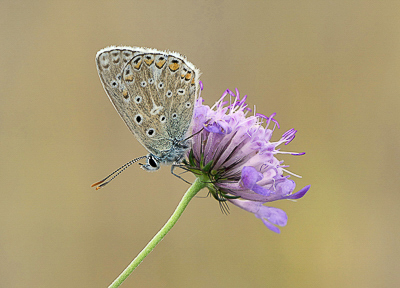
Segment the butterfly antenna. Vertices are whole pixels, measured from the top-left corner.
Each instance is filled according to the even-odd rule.
[[[185,139],[181,141],[184,142],[188,140],[196,135],[200,133],[205,129],[203,128],[201,129],[197,132],[186,138],[187,139]]]
[[[148,156],[144,156],[137,158],[130,161],[125,164],[119,168],[102,180],[91,185],[91,187],[97,186],[96,189],[97,190],[105,186],[120,174],[126,169],[134,163],[142,159],[147,157]],[[113,178],[110,178],[111,177]],[[106,181],[107,180],[109,181]]]

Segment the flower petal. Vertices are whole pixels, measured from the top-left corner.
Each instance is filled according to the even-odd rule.
[[[275,192],[280,195],[284,196],[287,195],[292,192],[295,188],[295,183],[293,180],[285,179],[281,182],[276,185],[276,188]]]
[[[280,234],[280,229],[277,227],[273,225],[266,220],[265,219],[261,219],[265,226],[272,231],[276,233]]]
[[[280,229],[271,224],[274,224],[282,227],[287,225],[287,217],[286,213],[282,210],[277,208],[264,206],[261,206],[261,207],[260,211],[256,214],[255,215],[256,217],[261,219],[266,227],[272,231],[276,233],[280,233]]]
[[[260,195],[267,196],[268,196],[272,193],[274,192],[272,191],[267,189],[267,188],[260,186],[256,184],[252,187],[252,189],[251,190]]]
[[[251,213],[256,214],[260,209],[263,203],[247,200],[231,199],[227,199],[228,201],[242,209],[243,209]]]
[[[254,167],[248,166],[246,166],[242,168],[241,177],[241,182],[245,188],[252,189],[255,184],[263,178],[262,174],[257,171]]]
[[[263,179],[263,174],[257,171],[254,167],[248,166],[244,166],[242,169],[241,178],[240,182],[242,185],[244,187],[251,190],[260,195],[267,196],[269,196],[273,191],[270,190],[264,187],[258,185],[255,183]]]
[[[249,212],[254,214],[257,218],[261,219],[266,227],[272,231],[277,233],[281,233],[280,232],[279,228],[275,227],[274,224],[282,227],[287,224],[287,217],[286,213],[282,210],[274,207],[263,206],[264,203],[247,200],[232,199],[228,199],[228,201],[237,206]]]
[[[283,198],[288,199],[299,199],[303,197],[308,191],[309,190],[311,185],[308,185],[306,186],[297,192],[293,194],[289,195]]]
[[[273,224],[283,227],[284,226],[286,226],[287,222],[287,217],[286,213],[282,210],[278,208],[271,207],[265,206],[261,206],[259,211],[255,214],[257,218],[262,218],[267,220]]]

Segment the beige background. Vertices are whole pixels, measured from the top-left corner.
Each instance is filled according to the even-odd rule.
[[[299,130],[295,141],[285,148],[291,151],[307,151],[303,157],[282,157],[293,172],[303,175],[297,182],[299,188],[311,183],[311,191],[298,202],[283,201],[273,204],[287,211],[289,222],[280,235],[272,233],[253,215],[232,206],[229,217],[222,214],[216,201],[210,198],[195,198],[176,226],[126,282],[123,287],[396,287],[400,285],[399,262],[399,186],[400,30],[400,1],[245,1],[133,1],[1,1],[0,6],[0,62],[0,147],[1,151],[0,238],[0,287],[106,287],[136,255],[169,217],[188,185],[171,175],[167,166],[156,173],[146,173],[137,166],[132,167],[106,188],[95,192],[89,186],[129,160],[146,153],[126,128],[107,98],[98,78],[94,58],[97,51],[109,45],[141,46],[174,50],[184,54],[201,69],[206,103],[212,104],[226,88],[238,88],[261,113],[274,113],[282,128],[274,136],[276,141],[285,130],[293,127]]]

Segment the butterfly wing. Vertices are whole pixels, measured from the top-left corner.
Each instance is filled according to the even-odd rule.
[[[142,145],[150,152],[158,156],[171,149],[173,140],[180,140],[184,138],[190,126],[193,114],[193,109],[199,85],[199,70],[182,56],[177,53],[164,52],[153,49],[122,47],[109,47],[98,52],[96,58],[96,64],[101,81],[106,92],[117,111],[128,127]]]
[[[182,56],[176,53],[169,54],[166,66],[160,76],[160,82],[165,83],[165,87],[160,95],[160,100],[166,108],[166,115],[167,119],[166,124],[166,129],[170,139],[181,140],[186,137],[187,132],[190,126],[192,119],[194,106],[199,87],[199,80],[200,72],[193,64],[189,62]]]

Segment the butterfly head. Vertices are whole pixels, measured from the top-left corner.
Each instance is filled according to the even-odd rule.
[[[160,167],[160,161],[159,157],[157,157],[150,153],[146,157],[146,164],[143,164],[142,163],[141,168],[146,171],[151,172],[158,170]]]
[[[172,145],[170,149],[165,151],[161,151],[159,156],[154,154],[150,153],[146,156],[146,164],[141,165],[141,168],[149,172],[155,171],[159,169],[161,164],[170,165],[174,163],[180,163],[184,157],[185,153],[189,148],[189,141],[186,139],[182,140],[172,140]]]

